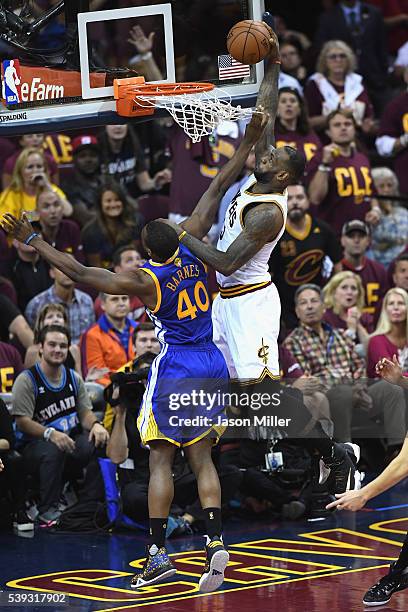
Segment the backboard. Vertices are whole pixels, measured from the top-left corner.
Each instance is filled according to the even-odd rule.
[[[170,2],[138,0],[123,0],[116,3],[119,8],[78,13],[79,62],[77,70],[56,72],[50,68],[26,66],[22,60],[18,63],[18,53],[8,59],[13,61],[14,83],[18,83],[18,103],[0,106],[0,134],[5,135],[42,131],[57,131],[125,121],[116,114],[113,96],[113,77],[116,70],[129,68],[144,76],[147,82],[209,81],[216,86],[219,95],[232,98],[232,104],[253,105],[263,76],[263,62],[254,66],[228,65],[226,43],[227,33],[234,24],[244,19],[262,19],[264,0],[174,0]],[[5,85],[5,68],[9,68],[8,83],[13,86],[9,62],[3,64],[3,98]],[[147,52],[144,38],[153,43]]]

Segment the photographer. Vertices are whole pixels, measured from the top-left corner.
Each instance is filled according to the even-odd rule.
[[[112,376],[112,385],[105,390],[105,397],[109,402],[113,418],[113,425],[110,439],[107,446],[107,455],[112,462],[119,465],[118,476],[124,514],[138,522],[148,520],[149,450],[141,444],[140,436],[136,425],[136,421],[145,388],[145,384],[151,364],[156,355],[152,352],[144,352],[131,365],[127,364],[130,372],[120,372]],[[204,521],[204,516],[198,496],[197,482],[181,450],[176,455],[173,467],[173,472],[175,492],[172,510],[173,514],[183,512],[183,517],[169,516],[167,535],[190,532],[189,526],[197,521]],[[241,484],[242,474],[237,467],[230,465],[223,467],[219,473],[223,506],[231,499]],[[141,330],[135,339],[136,349],[140,344],[139,340],[147,334],[147,330]],[[145,322],[144,327],[151,325]]]

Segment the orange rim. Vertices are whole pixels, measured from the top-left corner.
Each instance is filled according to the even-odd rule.
[[[191,94],[196,94],[207,91],[213,90],[215,86],[213,83],[199,82],[186,82],[182,83],[168,83],[154,84],[150,83],[146,84],[119,84],[117,91],[117,98],[133,98],[140,96],[152,97]]]

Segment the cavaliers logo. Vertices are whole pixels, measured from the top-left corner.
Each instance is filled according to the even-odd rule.
[[[264,344],[263,337],[262,340],[262,344],[258,351],[258,357],[262,360],[265,365],[268,363],[269,350],[269,346]]]
[[[174,261],[174,265],[178,266],[176,267],[180,267],[182,266],[182,262],[180,257],[176,257]]]
[[[319,273],[321,269],[321,261],[324,256],[324,252],[319,249],[313,249],[300,254],[296,258],[291,261],[286,270],[284,277],[287,284],[293,286],[298,286],[312,281]]]

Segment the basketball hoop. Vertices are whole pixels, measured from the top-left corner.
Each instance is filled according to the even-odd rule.
[[[201,82],[146,84],[143,77],[114,80],[114,92],[118,114],[127,117],[152,115],[156,108],[165,109],[182,128],[194,143],[200,141],[202,137],[212,134],[216,127],[224,120],[236,121],[240,119],[246,119],[252,116],[252,109],[237,107],[232,105],[230,100],[219,96],[215,90],[214,84]]]

